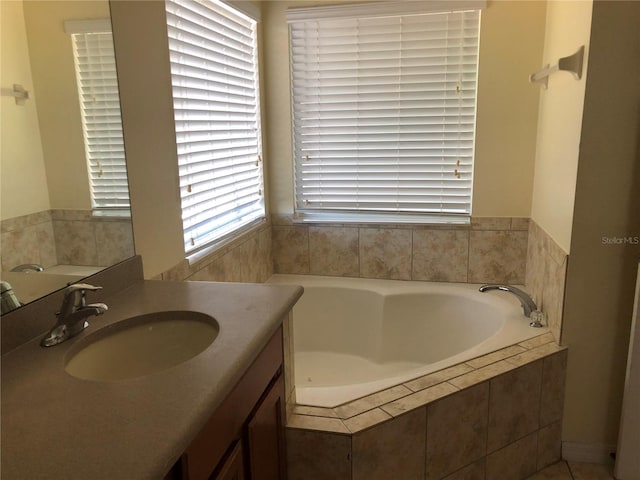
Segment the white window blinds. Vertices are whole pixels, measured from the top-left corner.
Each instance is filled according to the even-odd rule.
[[[221,241],[237,230],[265,216],[263,190],[257,52],[256,22],[243,14],[220,2],[200,1],[167,0],[166,5],[172,82],[185,246],[185,252],[192,252],[212,242]]]
[[[65,22],[65,30],[72,35],[72,39],[85,143],[85,149],[88,166],[93,208],[98,210],[127,209],[130,205],[123,138],[118,85],[112,36],[111,35],[109,21],[91,21]]]
[[[291,65],[293,100],[293,127],[296,211],[304,215],[324,212],[343,213],[363,212],[376,215],[431,214],[470,214],[474,144],[479,27],[479,10],[469,11],[395,16],[390,14],[367,18],[290,19]]]

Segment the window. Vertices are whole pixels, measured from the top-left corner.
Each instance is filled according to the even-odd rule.
[[[257,50],[256,20],[220,1],[167,0],[166,5],[181,196],[185,250],[189,255],[213,243],[220,242],[265,217],[265,208],[263,191]]]
[[[72,40],[87,162],[93,211],[114,211],[125,214],[130,206],[117,77],[110,21],[106,20],[65,21],[65,31],[72,36]]]
[[[303,218],[335,220],[344,218],[377,221],[418,221],[426,216],[470,216],[474,146],[479,27],[480,10],[433,13],[398,12],[401,4],[375,4],[360,5],[333,7],[293,9],[289,12],[293,111],[293,138],[296,213]],[[425,2],[405,2],[405,9],[415,9]]]

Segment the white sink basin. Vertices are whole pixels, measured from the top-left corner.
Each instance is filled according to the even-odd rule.
[[[112,381],[140,377],[164,370],[193,358],[212,344],[219,332],[219,326],[215,319],[203,313],[186,311],[165,311],[137,316],[118,322],[91,335],[75,346],[68,354],[65,368],[66,372],[75,377],[88,380]]]

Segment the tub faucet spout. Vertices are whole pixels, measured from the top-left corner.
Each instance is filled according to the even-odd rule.
[[[480,287],[479,290],[480,292],[484,292],[492,290],[498,290],[511,293],[515,295],[520,301],[523,308],[524,314],[527,317],[531,317],[531,313],[537,310],[537,306],[531,297],[525,292],[515,287],[509,285],[495,284],[487,284]]]

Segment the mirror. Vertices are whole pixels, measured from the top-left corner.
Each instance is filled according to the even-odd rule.
[[[110,14],[108,0],[64,1],[19,0],[12,2],[0,2],[1,117],[0,196],[0,277],[12,287],[2,284],[3,313],[13,305],[27,303],[134,255],[133,241],[119,112],[119,101],[110,33],[100,35],[101,41],[97,42],[96,24],[110,30]],[[28,266],[13,272],[16,267],[32,264],[42,266],[44,271]]]

